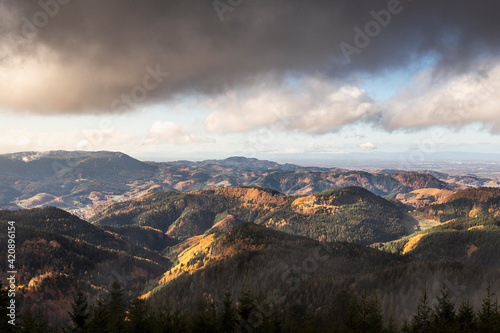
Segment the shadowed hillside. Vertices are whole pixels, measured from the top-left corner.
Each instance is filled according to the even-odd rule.
[[[148,280],[153,279],[170,267],[170,261],[157,253],[132,244],[115,234],[105,231],[56,208],[20,210],[14,212],[0,211],[0,228],[7,231],[8,221],[15,221],[16,243],[16,254],[15,267],[18,272],[16,276],[16,284],[19,289],[16,295],[19,311],[25,310],[27,304],[33,304],[35,308],[48,314],[53,322],[66,321],[68,308],[78,286],[86,290],[90,295],[95,296],[106,291],[114,280],[119,281],[126,289],[127,298],[139,292]],[[0,256],[7,258],[7,246],[0,248]],[[0,263],[0,270],[7,272],[7,263],[3,259]]]
[[[476,308],[480,307],[489,283],[493,291],[500,290],[495,263],[491,262],[491,255],[500,249],[491,241],[482,251],[478,251],[474,260],[468,260],[456,251],[444,244],[448,240],[446,234],[435,233],[436,243],[423,242],[421,248],[427,255],[414,253],[392,254],[349,243],[325,243],[283,233],[248,223],[236,227],[228,233],[216,232],[185,241],[172,249],[169,256],[176,264],[148,289],[144,297],[155,306],[175,306],[181,309],[191,309],[199,303],[191,295],[208,295],[208,299],[222,299],[225,291],[229,290],[234,296],[248,290],[257,300],[256,306],[269,306],[268,312],[281,314],[294,313],[300,318],[314,318],[314,324],[329,326],[332,322],[341,323],[346,313],[346,302],[365,293],[378,297],[379,305],[387,317],[392,316],[400,325],[416,311],[416,305],[426,287],[430,298],[438,294],[443,285],[449,289],[450,296],[458,303],[469,299]],[[480,241],[474,231],[466,229],[460,237]],[[435,246],[443,246],[453,251],[448,257],[443,257],[444,251],[438,252]],[[470,223],[485,223],[480,221]]]

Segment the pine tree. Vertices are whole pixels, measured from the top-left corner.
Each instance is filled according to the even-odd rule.
[[[262,319],[262,323],[256,326],[254,332],[266,332],[272,333],[281,332],[281,321],[279,316],[276,310],[272,305],[267,303],[263,301],[260,315],[261,315],[260,319]],[[255,318],[259,320],[259,317]]]
[[[343,322],[347,315],[347,311],[349,308],[349,306],[345,306],[351,304],[352,298],[350,294],[347,290],[343,289],[335,295],[332,301],[329,305],[326,321],[331,328],[339,330],[343,326]]]
[[[358,301],[354,299],[352,299],[347,307],[347,311],[345,316],[343,320],[345,329],[345,332],[360,332],[361,322],[362,321],[360,311],[361,313],[360,306],[360,305]]]
[[[476,315],[473,307],[468,298],[466,301],[462,302],[458,310],[457,319],[459,333],[460,332],[466,333],[471,332],[476,332],[477,327],[476,320]]]
[[[176,309],[172,313],[171,315],[172,329],[168,332],[181,333],[187,332],[188,328],[188,325],[184,316],[180,311]]]
[[[239,298],[238,297],[238,302],[237,309],[236,309],[239,319],[240,323],[242,326],[246,326],[250,325],[249,321],[251,313],[252,313],[255,307],[253,303],[254,299],[250,293],[250,292],[246,291],[242,291]]]
[[[170,310],[161,307],[149,313],[147,319],[149,323],[153,333],[159,333],[168,332],[172,331],[172,322],[170,312]]]
[[[491,292],[491,288],[492,287],[488,286],[487,291],[487,297],[483,301],[481,308],[478,314],[478,331],[482,333],[483,332],[489,332],[493,333],[500,332],[500,316],[497,302],[493,303],[493,298],[495,293]]]
[[[344,325],[347,332],[359,333],[370,332],[376,333],[379,332],[383,332],[383,317],[378,299],[377,297],[371,299],[366,296],[366,289],[361,296],[361,301],[353,300],[349,306],[346,316],[344,320]]]
[[[383,324],[383,316],[378,297],[375,296],[373,299],[368,299],[367,301],[366,308],[365,313],[366,311],[366,332],[383,332],[384,329]]]
[[[35,320],[38,333],[39,332],[49,332],[51,329],[48,318],[41,310],[42,309],[38,309],[37,314],[35,317]]]
[[[271,313],[273,314],[268,313],[268,315],[263,316],[263,318],[262,323],[253,327],[253,332],[273,333],[282,332],[281,328],[282,324],[280,318],[276,312]]]
[[[432,314],[432,310],[429,306],[429,302],[427,294],[427,288],[425,288],[422,298],[418,301],[417,306],[416,313],[412,319],[409,326],[411,332],[418,333],[422,333],[430,331],[430,326]]]
[[[23,317],[22,315],[22,320],[19,325],[9,331],[8,329],[6,332],[36,333],[43,332],[50,332],[51,328],[49,324],[47,316],[39,308],[36,315],[34,316],[32,308],[30,303],[24,312]],[[9,325],[13,327],[15,326]],[[0,331],[3,333],[4,331]]]
[[[87,332],[87,327],[89,316],[89,307],[87,299],[82,290],[79,287],[77,293],[74,298],[72,304],[71,302],[72,311],[68,313],[71,319],[72,323],[72,332]]]
[[[413,331],[411,327],[411,324],[408,323],[408,321],[405,321],[403,324],[402,329],[401,327],[401,332],[406,333],[412,333]]]
[[[282,331],[282,325],[281,318],[280,318],[278,313],[276,312],[273,318],[272,327],[272,331],[270,332],[274,332],[278,333]]]
[[[123,312],[125,307],[125,305],[123,301],[123,298],[124,292],[120,284],[116,281],[114,281],[109,292],[108,299],[108,311],[112,314],[116,313],[117,312]]]
[[[236,315],[236,311],[234,307],[233,308],[232,296],[230,292],[226,291],[223,298],[222,303],[222,311],[220,315],[219,322],[220,332],[227,333],[232,333],[236,330],[237,326]]]
[[[435,308],[432,315],[431,326],[434,331],[446,333],[447,332],[454,332],[456,329],[456,317],[455,306],[453,302],[449,297],[449,293],[447,287],[443,285],[440,296],[437,296],[438,303]]]
[[[393,316],[392,315],[388,317],[390,318],[388,319],[386,328],[384,332],[387,333],[395,333],[399,332],[398,326],[394,320]]]
[[[125,329],[125,304],[123,298],[124,293],[122,288],[120,284],[116,281],[112,284],[110,292],[107,305],[107,309],[109,314],[109,323],[108,328],[110,333],[122,333]]]
[[[149,313],[147,317],[147,320],[149,324],[150,332],[156,333],[171,332],[175,333],[176,332],[188,332],[188,327],[185,316],[177,310],[173,311],[167,308],[160,308],[156,310]]]
[[[217,332],[217,306],[215,301],[211,299],[206,299],[205,297],[201,297],[201,298],[197,303],[197,308],[196,312],[193,316],[191,331],[194,333],[204,333]]]
[[[149,332],[147,319],[148,307],[144,299],[137,298],[131,301],[127,318],[128,320],[128,331],[135,333],[144,333]]]
[[[101,297],[97,301],[96,305],[92,306],[90,310],[91,318],[88,327],[90,332],[95,333],[108,333],[108,326],[107,328],[109,318],[109,314],[105,306],[104,301]]]

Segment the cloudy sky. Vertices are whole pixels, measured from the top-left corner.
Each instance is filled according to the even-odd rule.
[[[242,155],[268,158],[347,155],[355,153],[394,152],[418,150],[500,153],[500,56],[500,2],[492,0],[431,1],[427,0],[310,0],[143,0],[87,0],[0,0],[0,153],[34,150],[119,150],[137,157],[166,160],[179,158],[196,159]]]

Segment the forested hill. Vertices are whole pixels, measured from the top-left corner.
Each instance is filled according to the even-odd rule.
[[[441,222],[445,222],[453,219],[465,217],[500,217],[500,189],[484,187],[482,188],[476,188],[460,191],[450,196],[441,203],[424,207],[418,210],[421,214],[438,220]]]
[[[498,260],[494,261],[499,245],[491,240],[498,237],[498,220],[484,221],[471,220],[462,225],[457,225],[456,242],[446,245],[454,235],[439,229],[411,251],[404,254],[391,254],[350,243],[325,243],[287,234],[250,223],[239,225],[229,232],[216,231],[190,239],[172,248],[168,254],[176,264],[160,278],[143,297],[155,308],[174,305],[181,309],[196,309],[201,299],[210,304],[211,300],[222,300],[228,290],[234,295],[250,293],[255,301],[251,307],[267,318],[272,318],[276,315],[302,328],[312,324],[320,332],[326,332],[333,327],[342,327],[344,318],[348,316],[350,303],[367,295],[371,299],[376,298],[387,325],[391,316],[400,327],[417,312],[417,305],[426,290],[430,309],[437,305],[435,298],[443,287],[447,289],[447,296],[457,305],[468,300],[471,306],[479,310],[489,287],[491,292],[500,290],[498,267]],[[482,249],[467,254],[465,245],[459,250],[458,245],[465,240]],[[485,230],[468,229],[469,224],[476,225],[485,224]],[[446,257],[446,248],[451,252]]]
[[[15,221],[15,251],[16,284],[19,289],[16,296],[19,311],[25,310],[27,305],[31,304],[39,310],[49,314],[53,322],[66,321],[68,308],[78,285],[91,295],[95,296],[106,291],[114,280],[119,281],[126,288],[126,295],[131,296],[139,293],[147,282],[156,277],[170,267],[170,261],[156,252],[146,249],[128,241],[117,234],[111,233],[88,223],[57,208],[46,208],[29,210],[5,211],[0,210],[0,228],[7,231],[8,221]],[[2,272],[8,271],[6,260],[0,260],[0,268]],[[7,246],[1,246],[0,256],[7,259]]]
[[[360,187],[353,187],[324,191],[313,195],[287,196],[273,190],[253,187],[236,187],[183,193],[171,192],[159,192],[145,196],[139,199],[111,205],[93,217],[90,221],[99,225],[130,226],[146,226],[161,230],[171,237],[181,240],[201,234],[211,229],[228,230],[237,225],[246,222],[252,222],[289,233],[326,241],[348,241],[363,244],[393,240],[407,234],[408,230],[403,225],[403,220],[407,219],[405,206],[382,198]]]
[[[194,299],[183,291],[189,290],[198,295],[208,292],[215,297],[222,297],[228,287],[235,295],[246,289],[262,295],[272,294],[274,288],[278,289],[283,303],[299,302],[307,305],[309,299],[321,302],[326,298],[333,298],[335,290],[327,287],[335,276],[336,281],[355,274],[360,275],[375,271],[382,267],[391,267],[401,264],[402,257],[352,243],[328,243],[315,241],[305,237],[291,235],[251,223],[245,223],[228,232],[215,231],[189,240],[172,248],[170,255],[176,264],[159,279],[157,286],[152,288],[145,296],[164,306],[174,303],[187,307],[194,305]],[[301,283],[305,285],[311,283],[320,284],[315,288],[304,288],[296,292]]]

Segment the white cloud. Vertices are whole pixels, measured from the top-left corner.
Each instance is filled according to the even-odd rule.
[[[500,91],[500,63],[488,71],[484,71],[480,73],[470,73],[452,78],[443,83],[436,83],[430,71],[421,73],[414,81],[411,87],[389,101],[385,106],[386,110],[383,114],[383,126],[387,129],[396,129],[423,128],[438,125],[443,125],[454,128],[460,128],[473,123],[480,123],[491,128],[493,132],[500,132],[500,95],[496,92]]]
[[[359,144],[358,147],[365,151],[371,151],[377,149],[377,148],[374,144],[370,142],[366,142],[366,143]]]
[[[317,78],[310,78],[303,81],[299,88],[288,85],[277,86],[269,84],[253,88],[244,92],[233,91],[225,95],[212,99],[208,104],[210,109],[215,110],[203,121],[209,132],[219,133],[240,132],[250,131],[262,127],[274,126],[281,129],[291,131],[297,130],[306,133],[319,134],[337,131],[341,127],[348,124],[368,119],[376,113],[373,103],[367,96],[365,91],[353,86],[341,85],[335,82]]]
[[[204,125],[209,132],[217,133],[246,132],[265,127],[291,132],[296,131],[311,134],[322,134],[335,132],[347,125],[366,122],[390,131],[397,129],[422,129],[438,125],[454,128],[461,128],[478,122],[495,133],[500,133],[500,95],[495,92],[500,91],[500,63],[494,66],[481,65],[474,72],[437,80],[432,68],[420,73],[398,96],[386,101],[374,101],[369,98],[365,91],[355,86],[341,84],[320,78],[307,78],[295,86],[288,84],[276,85],[268,84],[242,91],[234,91],[212,99],[208,104],[212,111],[204,121]]]

